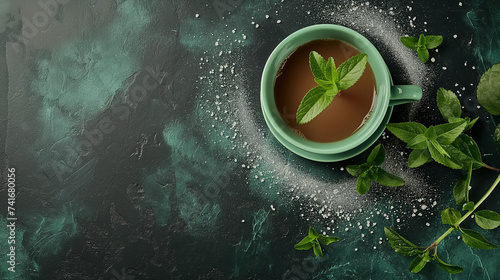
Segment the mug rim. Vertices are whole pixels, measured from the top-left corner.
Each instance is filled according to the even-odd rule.
[[[386,114],[389,106],[391,86],[391,77],[388,68],[379,52],[371,42],[362,35],[351,29],[343,26],[331,24],[319,24],[306,27],[294,32],[281,41],[268,58],[263,71],[261,81],[261,94],[260,92],[262,110],[266,117],[266,121],[268,125],[273,127],[273,134],[277,133],[292,145],[309,152],[320,154],[333,154],[345,152],[354,148],[360,145],[368,139],[378,129]],[[319,39],[336,39],[347,43],[362,52],[368,54],[368,61],[373,71],[375,77],[376,93],[375,103],[370,116],[366,122],[354,133],[350,136],[342,140],[333,142],[323,143],[308,140],[299,136],[290,129],[287,126],[281,117],[275,103],[274,96],[274,85],[277,73],[283,61],[300,46],[304,44]]]

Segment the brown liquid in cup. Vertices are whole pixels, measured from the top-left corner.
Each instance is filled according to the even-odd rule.
[[[296,49],[283,63],[275,81],[274,94],[276,106],[283,120],[295,133],[309,140],[322,143],[339,141],[347,138],[356,132],[366,121],[370,115],[376,98],[376,91],[375,78],[369,63],[361,78],[351,87],[346,90],[340,91],[329,106],[309,123],[299,125],[296,120],[296,112],[301,101],[308,91],[317,86],[309,66],[309,52],[315,51],[322,55],[326,60],[330,57],[334,57],[336,68],[353,56],[360,53],[357,49],[339,40],[322,39],[309,42]]]

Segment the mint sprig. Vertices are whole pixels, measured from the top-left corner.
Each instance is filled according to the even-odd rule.
[[[476,223],[482,228],[488,230],[496,228],[500,225],[500,214],[493,211],[487,210],[475,211],[481,204],[494,190],[500,181],[500,175],[477,203],[469,201],[465,204],[472,205],[472,209],[462,210],[467,212],[463,215],[459,210],[452,208],[447,208],[441,212],[442,223],[450,226],[450,228],[428,247],[421,247],[412,243],[388,227],[384,228],[385,234],[394,250],[398,253],[405,256],[409,256],[418,255],[410,264],[410,270],[414,273],[418,273],[424,268],[427,263],[437,260],[439,267],[449,273],[453,274],[462,272],[464,269],[459,266],[447,264],[440,260],[437,254],[437,246],[442,240],[452,232],[456,230],[460,232],[463,242],[470,247],[478,249],[494,249],[499,247],[490,242],[480,233],[470,229],[462,228],[461,225],[470,215],[474,214]],[[464,201],[460,200],[456,201],[459,205]]]
[[[419,58],[423,63],[427,62],[429,58],[429,52],[428,50],[436,48],[443,42],[443,36],[433,36],[435,35],[424,36],[422,33],[419,38],[413,37],[401,37],[400,40],[402,44],[411,49],[416,50]]]
[[[385,149],[383,145],[379,144],[372,150],[365,164],[357,165],[350,165],[346,167],[348,173],[353,176],[358,177],[357,184],[356,188],[358,193],[361,195],[365,194],[369,189],[372,181],[378,182],[379,184],[390,187],[395,187],[404,185],[405,181],[399,177],[389,173],[379,166],[384,162],[385,158]]]
[[[362,75],[366,67],[367,61],[367,54],[359,54],[342,63],[337,69],[334,60],[331,56],[327,61],[319,53],[312,51],[309,56],[309,63],[315,82],[319,85],[312,89],[305,95],[298,108],[296,116],[297,123],[302,124],[308,123],[330,105],[336,95],[342,90],[347,89],[356,83]]]
[[[494,229],[500,226],[500,214],[490,210],[477,210],[480,206],[493,192],[500,182],[499,175],[485,194],[476,202],[470,200],[469,191],[473,170],[483,167],[499,172],[500,169],[489,166],[483,162],[478,146],[472,138],[463,132],[472,127],[478,119],[461,118],[461,108],[459,100],[453,92],[440,88],[437,94],[437,105],[442,115],[450,123],[427,127],[419,123],[412,122],[388,125],[388,129],[395,135],[407,144],[408,148],[414,149],[409,156],[408,163],[410,167],[416,167],[431,161],[435,161],[451,168],[467,170],[466,175],[460,178],[454,186],[453,196],[459,209],[450,207],[441,211],[441,222],[451,227],[428,247],[420,247],[412,243],[388,227],[385,228],[385,234],[394,250],[404,256],[416,256],[410,264],[410,271],[417,274],[430,262],[437,261],[440,268],[451,274],[463,272],[462,267],[445,263],[437,256],[438,244],[452,232],[457,230],[461,235],[463,242],[470,247],[478,249],[494,249],[499,247],[490,242],[480,233],[470,229],[463,228],[462,223],[473,214],[477,225],[486,230]],[[482,76],[478,89],[478,98],[481,104],[492,114],[500,114],[500,63],[495,65]]]
[[[310,227],[309,230],[308,235],[305,237],[298,243],[294,247],[295,249],[300,250],[308,250],[312,248],[314,253],[318,257],[323,257],[323,251],[321,245],[326,246],[333,242],[338,242],[340,239],[336,237],[325,236],[317,233],[317,232],[314,228]]]

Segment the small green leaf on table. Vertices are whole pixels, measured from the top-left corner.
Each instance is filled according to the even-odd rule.
[[[482,211],[475,212],[475,220],[478,225],[482,228],[488,230],[490,230],[500,226],[500,215],[497,213],[493,211],[487,210],[480,210]]]
[[[464,228],[460,229],[460,230],[462,234],[462,239],[465,244],[473,248],[480,249],[493,249],[498,248],[498,246],[491,243],[479,233],[475,231],[468,229],[462,229]]]

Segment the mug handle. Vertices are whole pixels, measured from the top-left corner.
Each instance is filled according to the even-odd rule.
[[[421,87],[414,85],[395,85],[391,87],[391,97],[389,102],[389,106],[393,106],[407,103],[415,101],[419,101],[422,97],[422,91]]]

